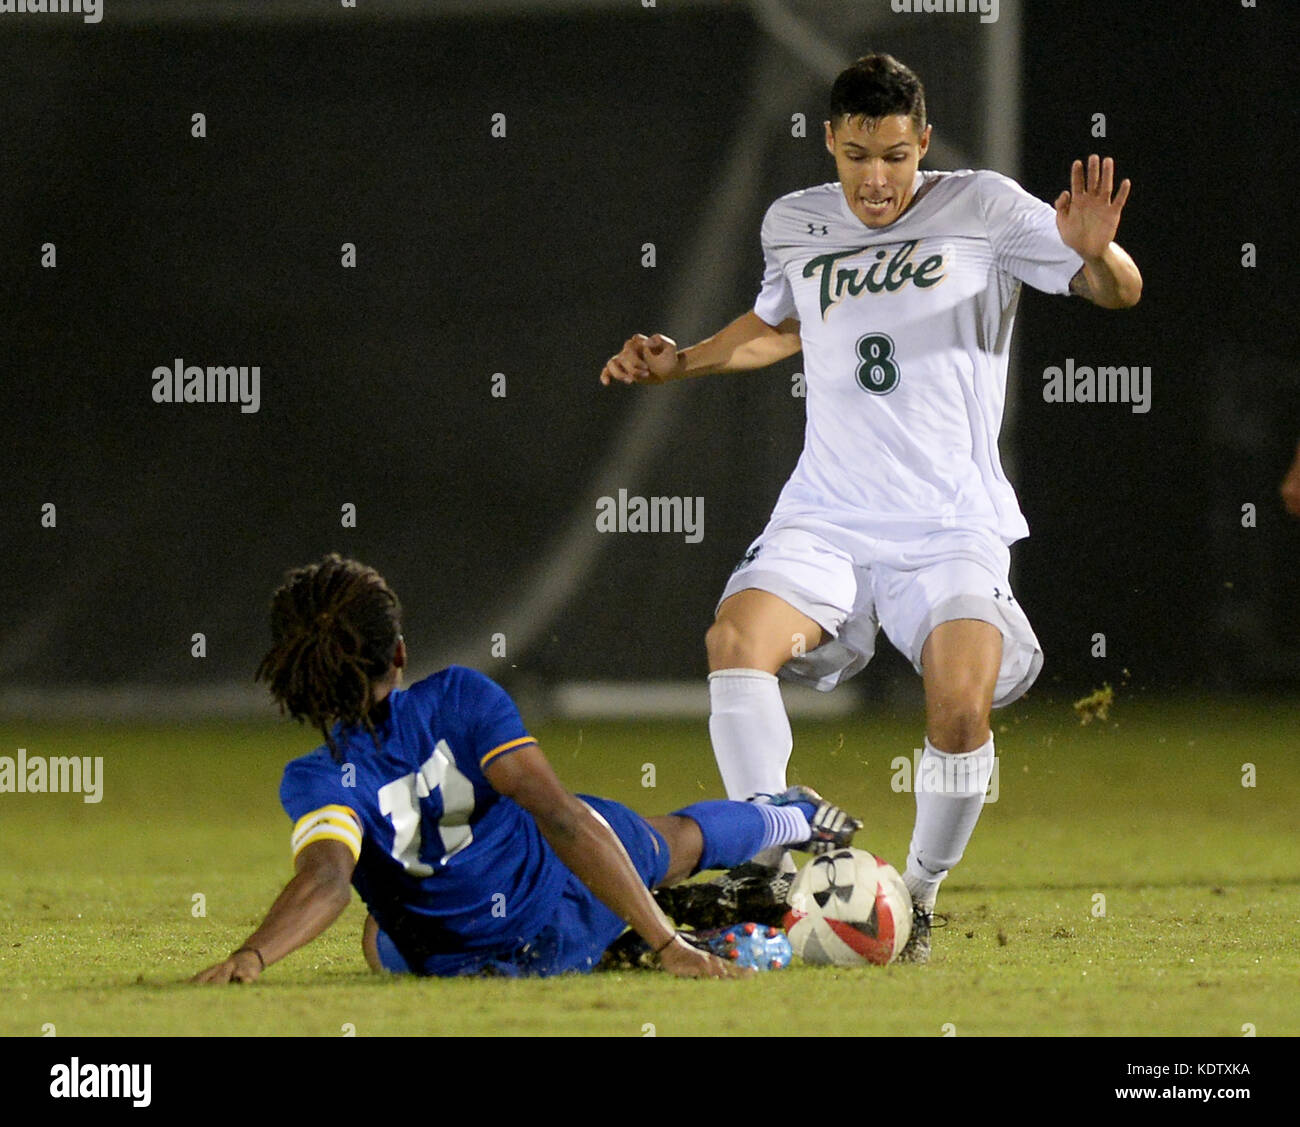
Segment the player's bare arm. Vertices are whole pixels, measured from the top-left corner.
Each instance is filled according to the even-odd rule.
[[[562,784],[538,746],[534,744],[497,758],[484,770],[488,781],[498,792],[514,800],[534,817],[539,829],[560,859],[601,901],[622,918],[655,950],[664,969],[682,977],[734,977],[748,973],[696,948],[679,937],[676,930],[645,887],[624,848],[606,821]]]
[[[311,843],[301,850],[295,862],[296,874],[276,899],[261,925],[226,959],[196,974],[190,982],[216,984],[254,982],[266,967],[319,936],[333,924],[351,902],[351,874],[355,865],[351,850],[339,840],[322,840]]]
[[[1300,518],[1300,446],[1298,444],[1293,462],[1280,486],[1280,493],[1287,511],[1291,516]]]
[[[1071,292],[1105,308],[1120,309],[1136,305],[1142,293],[1142,278],[1134,260],[1114,241],[1123,208],[1130,194],[1131,181],[1126,179],[1114,190],[1114,163],[1112,158],[1101,159],[1094,153],[1085,164],[1077,160],[1072,164],[1070,190],[1061,193],[1055,203],[1058,230],[1064,243],[1084,259],[1084,265],[1071,281]]]
[[[798,320],[791,318],[776,326],[769,325],[750,310],[712,336],[686,349],[677,349],[675,341],[661,334],[649,336],[636,334],[625,343],[621,351],[609,359],[600,375],[601,383],[607,386],[613,382],[658,384],[673,380],[722,372],[751,370],[768,366],[797,353],[802,348]]]

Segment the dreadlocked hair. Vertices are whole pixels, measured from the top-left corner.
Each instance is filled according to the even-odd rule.
[[[400,636],[401,609],[396,596],[376,570],[332,552],[318,563],[290,570],[272,598],[270,620],[273,645],[259,665],[254,680],[266,682],[282,713],[320,729],[336,763],[343,756],[334,735],[335,725],[365,727],[378,748],[379,739],[369,715],[373,702],[373,685],[390,671]]]

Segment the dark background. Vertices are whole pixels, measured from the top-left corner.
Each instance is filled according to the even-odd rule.
[[[751,306],[762,271],[758,221],[771,198],[835,176],[819,137],[827,84],[790,62],[796,96],[772,119],[741,253],[721,245],[730,298],[669,324],[673,289],[688,285],[711,248],[692,242],[767,45],[743,5],[477,18],[242,22],[237,18],[187,24],[115,21],[112,0],[103,21],[0,17],[0,408],[0,537],[0,682],[9,687],[246,684],[266,642],[265,606],[284,569],[335,549],[377,565],[403,598],[417,672],[452,659],[477,665],[510,685],[587,678],[702,678],[704,632],[726,575],[761,527],[802,446],[802,402],[789,394],[799,363],[661,389],[601,389],[596,374],[630,332],[664,330],[688,344]],[[1300,437],[1295,301],[1295,3],[1033,2],[1024,18],[1022,183],[1049,201],[1067,184],[1070,160],[1101,150],[1135,183],[1118,237],[1144,271],[1140,307],[1118,314],[1025,290],[1016,334],[1018,405],[1003,434],[1032,536],[1013,550],[1018,593],[1048,654],[1041,687],[1076,692],[1109,681],[1151,691],[1300,686],[1300,525],[1282,512],[1277,489]],[[985,121],[973,52],[933,36],[923,18],[889,35],[842,43],[844,65],[868,48],[893,51],[923,77],[937,134],[978,153]],[[153,403],[151,371],[179,356],[187,363],[261,365],[261,409]],[[1152,366],[1152,409],[1043,403],[1040,372],[1065,362]],[[705,497],[705,538],[597,534],[595,498],[628,493]],[[666,396],[650,450],[631,476],[601,476],[642,396]],[[550,598],[532,599],[540,575],[572,554],[566,530],[592,551]],[[892,651],[860,679],[871,693],[912,674]],[[358,269],[339,268],[341,243],[358,245]],[[792,112],[808,114],[809,138],[790,138]],[[57,244],[58,269],[39,267],[42,243]],[[358,505],[358,528],[339,527],[343,503]],[[207,139],[190,137],[192,112],[207,114]],[[1242,243],[1258,245],[1259,267],[1242,269]],[[57,504],[57,529],[39,527],[43,503]],[[507,139],[488,135],[494,112],[507,114]],[[190,657],[193,632],[206,633],[207,658]],[[1091,139],[1092,114],[1106,114],[1107,139]],[[640,267],[642,243],[656,244],[657,268]],[[506,632],[507,660],[490,654],[496,630]],[[506,398],[490,396],[494,372],[507,375]],[[1090,656],[1095,632],[1107,635],[1107,658]],[[1242,504],[1257,506],[1257,528],[1242,528]]]

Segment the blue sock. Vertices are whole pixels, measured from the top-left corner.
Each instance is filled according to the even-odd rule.
[[[700,861],[695,871],[734,868],[750,858],[761,849],[766,832],[766,822],[755,804],[725,800],[710,800],[696,803],[672,813],[678,816],[686,817],[696,822],[702,832],[703,844]]]
[[[703,839],[702,855],[696,871],[734,868],[768,847],[806,842],[811,835],[811,830],[798,805],[787,807],[772,807],[765,804],[716,800],[700,802],[674,812],[678,816],[689,817],[700,827]]]

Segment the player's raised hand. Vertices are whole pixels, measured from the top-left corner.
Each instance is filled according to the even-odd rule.
[[[1085,171],[1084,162],[1077,160],[1072,165],[1070,190],[1061,193],[1055,203],[1058,229],[1063,242],[1087,261],[1096,260],[1104,254],[1117,233],[1121,213],[1130,193],[1131,180],[1125,179],[1114,192],[1114,161],[1109,156],[1102,161],[1097,154],[1089,155]]]
[[[661,968],[678,977],[703,978],[731,978],[748,977],[756,973],[754,969],[737,966],[691,944],[679,934],[658,956]]]
[[[680,362],[675,340],[657,333],[648,337],[637,333],[626,342],[620,352],[608,360],[600,375],[601,384],[607,386],[616,381],[626,384],[642,383],[661,384],[680,375]]]
[[[262,966],[256,953],[246,949],[232,955],[226,959],[203,970],[188,980],[193,984],[252,983],[260,977]]]

